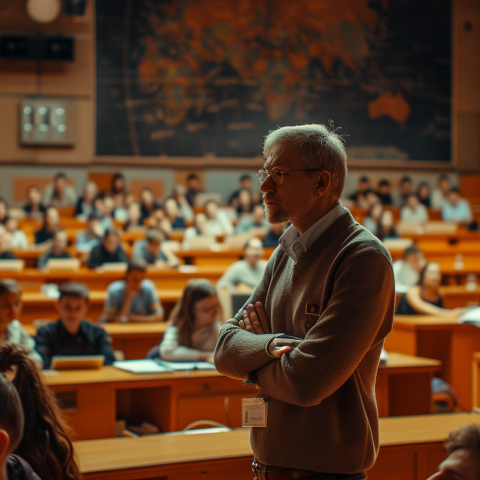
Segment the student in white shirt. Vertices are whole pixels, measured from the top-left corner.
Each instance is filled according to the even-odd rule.
[[[401,210],[400,218],[402,222],[419,222],[424,223],[429,220],[429,216],[427,208],[420,201],[416,194],[412,193],[412,194],[408,196],[406,205],[403,206]]]
[[[395,282],[395,289],[396,293],[406,293],[410,287],[418,284],[420,274],[426,264],[426,261],[422,250],[415,246],[411,246],[406,249],[402,259],[393,263],[393,267]]]
[[[0,344],[7,341],[23,345],[29,349],[29,357],[41,366],[43,365],[42,358],[36,350],[36,341],[26,333],[19,321],[22,308],[22,302],[21,298],[22,292],[20,286],[15,280],[9,279],[2,279],[0,282]]]
[[[160,358],[170,361],[207,361],[213,363],[213,355],[221,325],[221,309],[214,286],[206,280],[201,279],[192,281],[186,286],[181,299],[174,308],[169,319],[169,324],[159,348]]]

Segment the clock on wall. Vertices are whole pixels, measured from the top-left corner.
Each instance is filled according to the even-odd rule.
[[[27,0],[26,6],[26,10],[28,15],[34,22],[42,24],[47,24],[52,22],[56,20],[59,16],[61,12],[62,6],[61,0]]]

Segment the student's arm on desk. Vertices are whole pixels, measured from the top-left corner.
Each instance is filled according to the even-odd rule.
[[[161,358],[168,361],[178,362],[189,361],[213,361],[213,352],[206,352],[187,347],[179,344],[178,337],[178,328],[173,325],[166,330],[159,349]]]
[[[265,346],[267,342],[272,336],[272,334],[267,334],[255,335],[239,327],[239,323],[242,319],[242,315],[237,313],[235,317],[229,320],[225,323],[220,331],[219,338],[216,347],[214,356],[216,369],[224,375],[235,378],[243,379],[247,377],[250,372],[257,370],[271,362],[273,359],[265,350]],[[261,281],[259,283],[253,292],[247,304],[254,304],[259,301],[264,305],[267,292],[276,259],[277,259],[279,250],[276,250],[272,255],[268,263]]]
[[[316,405],[335,392],[349,379],[372,346],[378,345],[391,330],[393,321],[395,293],[393,273],[389,263],[383,255],[378,253],[346,258],[338,272],[337,277],[329,303],[314,326],[310,329],[305,338],[294,350],[269,363],[249,376],[259,386],[263,394],[287,403],[304,407]],[[357,278],[355,282],[348,280],[353,277]]]
[[[414,310],[420,314],[436,315],[441,316],[450,317],[457,317],[462,314],[468,309],[464,308],[460,308],[450,309],[439,307],[428,302],[422,299],[420,290],[420,286],[412,286],[407,292],[405,296],[407,302]]]

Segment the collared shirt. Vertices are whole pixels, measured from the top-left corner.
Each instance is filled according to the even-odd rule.
[[[147,248],[147,242],[145,239],[143,239],[136,241],[133,247],[133,257],[140,257],[145,259],[147,263],[151,264],[155,264],[157,260],[162,260],[168,263],[168,259],[164,253],[160,249],[156,258]]]
[[[7,325],[7,331],[6,340],[18,344],[23,345],[30,350],[29,357],[35,360],[41,364],[43,364],[42,358],[35,349],[36,348],[36,344],[35,340],[26,333],[21,324],[18,320],[14,320]]]
[[[135,315],[149,315],[162,312],[163,310],[156,288],[152,281],[145,279],[141,283],[140,289],[138,294],[132,297],[130,305],[130,309],[129,313]],[[107,289],[107,297],[105,301],[104,312],[107,317],[116,317],[119,313],[124,302],[126,282],[123,280],[112,282]]]
[[[456,205],[454,205],[446,201],[442,208],[442,219],[445,221],[471,221],[472,217],[470,205],[465,199],[459,199]]]
[[[57,321],[48,324],[39,328],[36,339],[37,345],[37,350],[43,358],[44,364],[44,368],[50,368],[52,356],[63,355],[105,355],[105,365],[111,365],[115,360],[111,344],[111,339],[104,329],[86,320],[82,320],[77,334],[70,334],[65,328],[60,320]]]
[[[284,251],[286,252],[296,263],[307,250],[327,229],[331,225],[345,212],[342,204],[339,201],[336,206],[312,225],[302,234],[292,225],[290,226],[280,238],[279,242]]]

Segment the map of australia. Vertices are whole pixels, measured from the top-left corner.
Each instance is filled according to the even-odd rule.
[[[270,129],[289,124],[325,123],[331,118],[346,136],[349,157],[375,159],[450,160],[450,5],[446,0],[426,1],[308,0],[283,1],[249,0],[234,2],[223,0],[104,0],[97,5],[97,155],[200,156],[212,154],[222,157],[252,157],[261,154],[262,138]],[[430,12],[429,21],[425,23],[425,12]]]

